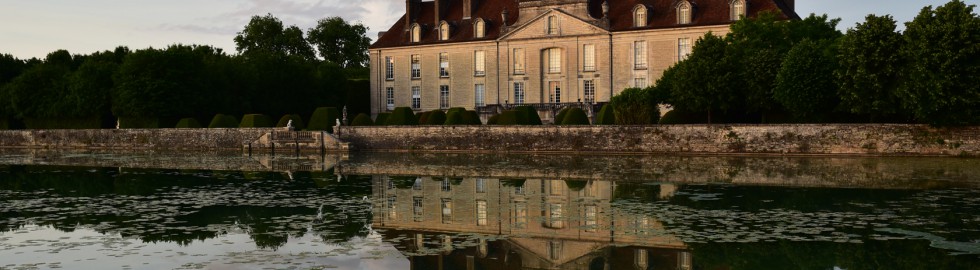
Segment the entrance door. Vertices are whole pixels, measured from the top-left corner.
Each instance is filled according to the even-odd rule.
[[[549,100],[550,103],[561,103],[561,89],[560,82],[558,81],[550,81],[549,84],[550,93]]]

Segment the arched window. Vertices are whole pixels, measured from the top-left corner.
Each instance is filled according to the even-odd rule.
[[[421,31],[420,26],[416,23],[411,26],[411,41],[414,42],[420,42],[421,38]]]
[[[633,26],[636,27],[645,27],[647,24],[647,8],[642,5],[638,5],[634,8],[633,13]]]
[[[733,0],[730,5],[731,5],[731,20],[738,20],[742,17],[746,16],[746,4],[745,0]]]
[[[474,37],[477,38],[484,38],[485,36],[485,22],[481,19],[479,18],[475,20],[474,27]]]
[[[442,21],[439,26],[440,40],[448,40],[450,35],[449,25],[446,21]]]
[[[692,8],[691,4],[687,1],[681,1],[677,7],[677,24],[691,24],[692,14]]]
[[[559,31],[559,24],[558,17],[553,15],[548,17],[547,22],[547,26],[546,33],[549,35],[557,35]]]

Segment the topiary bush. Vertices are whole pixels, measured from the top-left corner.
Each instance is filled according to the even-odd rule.
[[[422,124],[427,122],[428,118],[431,113],[431,111],[427,111],[423,112],[415,113],[418,120],[418,123]]]
[[[375,124],[374,123],[369,115],[363,113],[359,113],[353,120],[351,124],[351,126],[372,126]]]
[[[603,105],[596,117],[595,125],[616,125],[614,109],[611,104],[607,104]]]
[[[305,128],[305,125],[303,121],[301,116],[297,114],[288,114],[283,116],[279,119],[279,120],[276,125],[276,127],[286,127],[287,123],[291,120],[293,121],[293,125],[297,130],[301,130]]]
[[[181,128],[185,129],[190,128],[202,128],[201,124],[197,119],[193,118],[184,118],[180,120],[179,120],[175,128]]]
[[[446,121],[447,116],[446,115],[443,111],[439,110],[434,110],[430,112],[429,112],[428,116],[426,120],[423,124],[426,125],[443,125]]]
[[[498,118],[496,122],[497,125],[526,125],[527,120],[524,118],[526,114],[523,112],[515,110],[508,110],[501,113]]]
[[[315,110],[310,118],[310,122],[306,130],[323,131],[327,131],[333,134],[333,126],[336,125],[336,121],[339,117],[339,113],[335,107],[320,107]]]
[[[446,111],[446,115],[450,114],[450,113],[455,111],[456,112],[462,113],[466,111],[466,109],[461,107],[455,107],[451,108]]]
[[[379,113],[375,118],[374,122],[376,126],[377,125],[386,125],[387,119],[390,115],[390,113]]]
[[[488,118],[487,125],[498,125],[500,114],[495,114],[497,115],[492,115],[492,116]]]
[[[417,119],[411,108],[407,107],[397,107],[391,114],[387,119],[385,125],[396,126],[407,125],[411,126],[418,125]]]
[[[273,127],[272,119],[268,116],[261,114],[248,114],[243,116],[241,123],[239,124],[239,128],[264,128]]]
[[[581,108],[573,107],[574,108],[569,108],[561,123],[563,125],[590,125],[589,120],[586,114]]]
[[[553,123],[555,125],[561,125],[564,118],[567,114],[569,108],[564,108],[559,111],[559,112],[555,117]]]
[[[519,106],[515,110],[522,112],[524,122],[519,125],[542,125],[542,122],[537,112],[537,110],[530,106]]]
[[[447,113],[446,116],[446,120],[443,125],[466,125],[468,124],[464,122],[464,116],[466,112],[465,110],[461,111],[455,110],[450,109]]]
[[[216,114],[212,119],[208,127],[209,128],[234,128],[238,127],[239,123],[238,119],[234,116],[222,114]]]
[[[463,114],[463,122],[467,125],[481,125],[483,124],[481,119],[479,115],[476,111],[465,111]]]

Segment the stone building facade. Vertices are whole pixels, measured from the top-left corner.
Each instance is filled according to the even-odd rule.
[[[412,107],[416,112],[461,107],[490,114],[514,105],[534,105],[541,112],[567,106],[583,106],[604,103],[620,91],[632,87],[645,87],[655,82],[665,70],[689,54],[696,40],[708,32],[724,35],[733,21],[765,12],[775,12],[782,19],[797,18],[792,0],[629,0],[617,1],[585,0],[437,0],[429,2],[406,0],[406,14],[387,31],[381,33],[370,49],[372,115],[388,111],[396,107]],[[550,114],[541,114],[546,120]]]

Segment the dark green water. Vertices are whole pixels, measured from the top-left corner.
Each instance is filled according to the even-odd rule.
[[[0,166],[0,269],[466,269],[980,269],[980,175],[975,175],[977,160],[949,159],[766,159],[703,157],[627,157],[572,159],[557,157],[505,157],[489,160],[468,156],[407,156],[372,154],[335,162],[321,172],[283,171],[284,164],[300,163],[302,168],[327,159],[280,159],[265,172],[201,170],[201,164],[174,166],[194,169],[150,169],[65,166],[72,162],[30,162],[54,165],[21,165],[9,154]],[[688,169],[651,165],[677,161],[681,164],[709,164]],[[251,159],[233,156],[212,158],[240,164]],[[116,160],[133,158],[95,156],[94,160]]]

